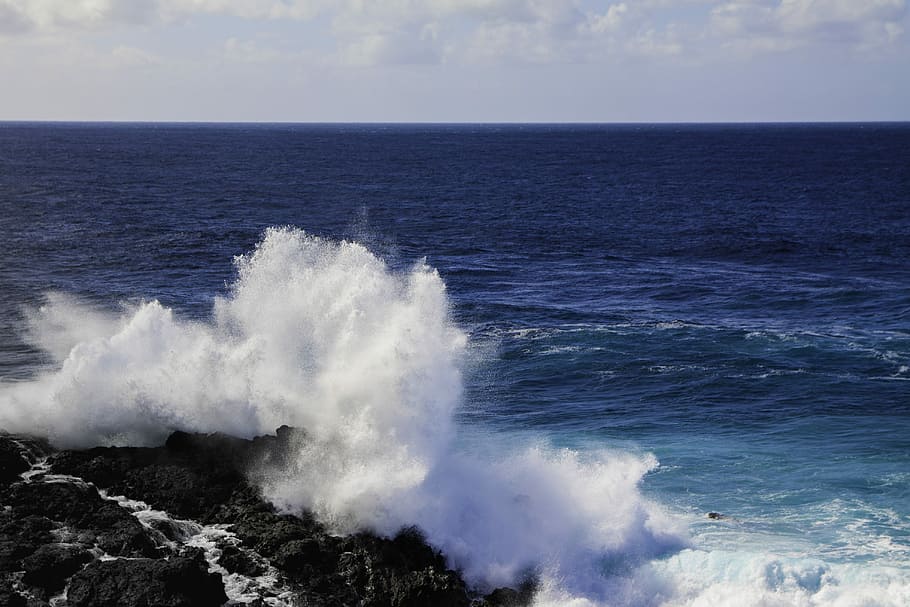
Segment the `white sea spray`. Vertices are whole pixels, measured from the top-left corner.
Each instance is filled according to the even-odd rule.
[[[46,435],[58,446],[159,445],[171,431],[220,432],[246,437],[269,433],[284,423],[307,431],[286,468],[262,470],[259,477],[267,497],[289,512],[307,507],[340,532],[369,527],[390,535],[402,526],[417,525],[473,583],[488,587],[515,582],[530,570],[540,575],[539,605],[862,605],[903,605],[910,587],[905,569],[883,570],[870,583],[850,569],[786,561],[772,556],[690,550],[679,523],[639,491],[640,480],[659,464],[653,456],[603,451],[578,452],[537,444],[520,448],[501,446],[470,454],[456,448],[454,416],[462,402],[463,372],[471,353],[465,333],[452,322],[444,282],[424,261],[398,273],[358,243],[328,241],[291,228],[272,228],[252,253],[236,258],[237,277],[226,296],[217,299],[208,321],[187,321],[155,300],[126,306],[118,313],[103,312],[63,294],[51,294],[44,305],[28,314],[28,336],[57,362],[55,369],[27,382],[0,385],[0,429]]]

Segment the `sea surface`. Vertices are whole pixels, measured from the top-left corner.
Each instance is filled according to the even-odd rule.
[[[365,524],[383,530],[414,520],[479,586],[507,583],[532,570],[542,578],[541,605],[910,605],[910,124],[628,125],[329,125],[0,123],[0,429],[46,433],[63,446],[157,442],[173,428],[254,435],[286,423],[311,424],[339,449],[305,484],[284,478],[266,491],[287,508],[312,507],[341,528]]]

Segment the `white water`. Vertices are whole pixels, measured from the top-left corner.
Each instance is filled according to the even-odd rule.
[[[292,593],[282,584],[278,570],[264,563],[263,575],[251,577],[236,573],[231,573],[218,563],[222,553],[222,546],[229,545],[238,546],[241,542],[233,532],[229,530],[229,525],[200,525],[191,520],[175,519],[165,512],[151,508],[147,503],[122,496],[110,496],[104,491],[99,491],[102,497],[116,502],[122,507],[132,512],[142,525],[156,533],[162,543],[167,545],[176,552],[184,545],[202,549],[210,571],[222,575],[229,606],[250,604],[265,595],[264,603],[270,607],[290,607],[294,603]],[[160,531],[165,527],[171,535],[176,535],[176,541],[171,541]]]
[[[324,521],[342,532],[366,525],[386,534],[416,523],[473,583],[490,586],[513,583],[532,567],[542,576],[541,605],[907,605],[907,571],[876,569],[877,581],[862,581],[856,572],[824,566],[821,574],[803,562],[782,561],[773,555],[688,549],[680,523],[640,495],[637,484],[658,462],[647,456],[605,452],[579,453],[537,445],[522,449],[489,448],[494,457],[462,453],[453,446],[453,416],[461,401],[462,370],[469,355],[465,334],[452,323],[444,283],[425,263],[398,274],[359,244],[326,241],[292,229],[270,229],[253,253],[236,259],[238,275],[227,297],[217,299],[208,322],[186,322],[155,301],[124,308],[120,314],[103,313],[58,293],[29,315],[31,340],[56,358],[58,368],[30,382],[0,386],[0,430],[44,434],[59,446],[160,444],[170,431],[224,432],[245,437],[271,432],[283,423],[305,428],[310,436],[288,469],[262,471],[265,494],[285,509],[311,508]]]

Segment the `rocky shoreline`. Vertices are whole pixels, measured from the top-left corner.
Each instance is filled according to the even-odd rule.
[[[302,431],[282,426],[275,435],[246,440],[219,434],[205,435],[174,432],[161,448],[118,447],[58,452],[42,439],[0,434],[0,605],[15,607],[213,607],[223,605],[248,605],[252,607],[423,607],[516,607],[529,604],[534,590],[530,581],[518,589],[501,588],[485,594],[468,587],[458,572],[448,569],[444,556],[427,544],[418,529],[402,529],[395,537],[386,538],[364,531],[343,538],[332,534],[308,513],[282,514],[264,499],[247,475],[252,466],[270,462],[280,463],[294,441],[306,439]]]

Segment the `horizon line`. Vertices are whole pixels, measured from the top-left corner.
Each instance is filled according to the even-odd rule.
[[[881,124],[910,124],[910,119],[890,120],[882,119],[860,120],[743,120],[677,121],[667,120],[645,121],[632,120],[628,121],[388,121],[319,121],[267,120],[148,120],[118,119],[107,120],[89,119],[0,119],[0,124],[137,124],[160,125],[286,125],[317,126],[321,125],[370,126],[556,126],[616,126],[669,125],[690,126],[707,125],[840,125]]]

